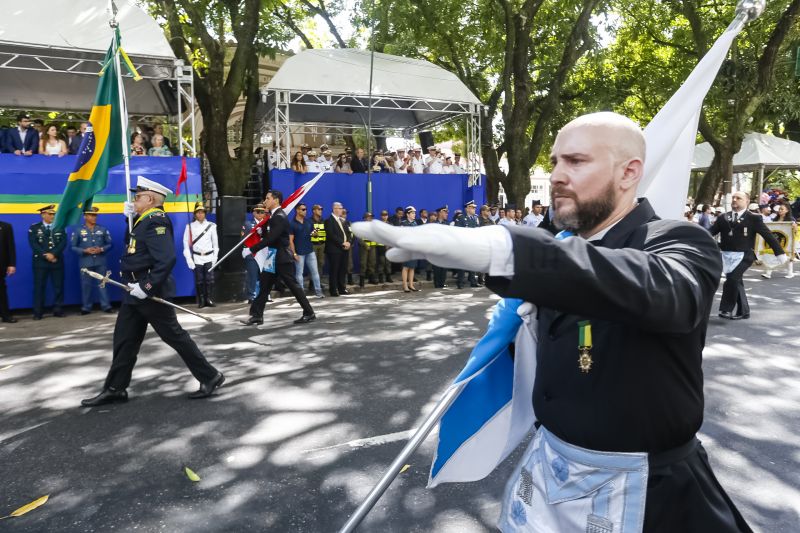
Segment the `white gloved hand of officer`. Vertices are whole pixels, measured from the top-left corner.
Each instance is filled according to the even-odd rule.
[[[783,265],[789,262],[789,257],[785,254],[781,254],[776,256],[776,260],[778,261],[779,265]]]
[[[135,297],[139,299],[146,299],[148,296],[141,287],[139,283],[128,283],[128,285],[131,289],[130,294]]]
[[[187,265],[190,270],[194,270],[195,269],[195,265],[194,262],[190,261],[187,261]]]
[[[127,201],[125,202],[124,203],[123,212],[126,217],[136,216],[135,215],[135,210],[133,202]]]
[[[252,255],[252,253],[249,248],[245,247],[243,247],[242,252],[242,257],[245,258],[250,255]]]
[[[352,223],[352,231],[359,237],[393,247],[386,252],[386,257],[392,262],[402,262],[420,259],[424,259],[437,266],[477,272],[487,272],[497,276],[505,273],[492,269],[494,253],[496,264],[505,263],[506,258],[511,255],[512,247],[510,236],[507,230],[501,226],[486,226],[478,228],[467,228],[437,224],[427,224],[415,227],[397,227],[378,221]]]

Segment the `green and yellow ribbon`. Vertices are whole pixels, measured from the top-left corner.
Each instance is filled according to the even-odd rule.
[[[582,321],[578,323],[579,329],[579,348],[592,348],[592,334],[591,325],[590,321]]]

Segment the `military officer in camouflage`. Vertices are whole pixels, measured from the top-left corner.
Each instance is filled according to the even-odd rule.
[[[471,228],[476,228],[480,226],[480,221],[476,214],[476,206],[475,202],[471,200],[464,205],[465,211],[463,215],[457,218],[454,222],[455,226]],[[464,286],[464,270],[458,270],[456,278],[457,280],[457,288],[460,289]],[[471,287],[477,287],[479,286],[474,272],[468,272],[468,280]]]
[[[114,334],[112,363],[102,391],[98,396],[81,401],[83,406],[93,406],[128,401],[127,390],[140,347],[144,339],[148,324],[152,325],[159,337],[175,350],[200,384],[200,389],[188,396],[192,399],[209,397],[225,381],[224,375],[213,367],[205,358],[189,335],[179,324],[173,308],[148,299],[150,295],[168,299],[174,296],[174,282],[171,272],[176,262],[176,256],[172,224],[163,209],[164,200],[171,191],[166,187],[139,175],[132,208],[139,216],[131,232],[128,248],[121,260],[121,276],[131,289],[125,296],[117,318]]]
[[[71,239],[71,249],[79,256],[79,268],[84,268],[100,274],[105,275],[107,270],[106,252],[111,249],[113,245],[111,235],[107,228],[96,224],[99,208],[93,207],[84,211],[85,224],[73,232]],[[82,298],[81,315],[90,314],[92,307],[92,288],[97,287],[101,308],[104,312],[109,313],[113,311],[106,288],[96,280],[84,274],[81,278],[81,292]]]
[[[49,278],[54,292],[53,309],[53,315],[57,317],[65,316],[62,310],[63,298],[64,268],[63,252],[67,244],[67,236],[64,229],[55,229],[53,223],[56,211],[52,204],[39,209],[43,221],[29,227],[28,238],[33,254],[34,291],[33,300],[33,320],[42,320],[46,296],[46,286]]]

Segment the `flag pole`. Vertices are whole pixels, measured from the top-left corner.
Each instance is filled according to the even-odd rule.
[[[380,480],[373,488],[362,503],[339,531],[339,533],[351,533],[356,529],[398,475],[410,456],[416,451],[462,391],[468,381],[462,381],[448,388],[436,405],[391,464],[386,472]]]
[[[114,45],[113,50],[118,86],[118,99],[120,111],[122,151],[124,165],[126,188],[126,194],[127,202],[131,202],[131,184],[130,171],[129,150],[127,137],[128,125],[127,109],[124,94],[124,87],[122,78],[120,61],[119,56],[119,45],[118,38],[119,32],[116,17],[116,7],[113,2],[113,0],[109,0],[109,8],[111,15],[111,20],[108,22],[114,33],[113,38]],[[132,233],[133,223],[133,214],[128,214],[128,230]]]

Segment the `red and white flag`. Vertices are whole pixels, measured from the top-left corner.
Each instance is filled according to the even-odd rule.
[[[319,180],[325,172],[325,171],[319,173],[313,178],[301,186],[284,200],[281,206],[288,216],[291,212],[307,193]],[[269,248],[264,248],[255,254],[254,256],[259,266],[262,271],[267,263]],[[254,234],[259,233],[259,229],[269,220],[270,216],[268,213],[258,224],[253,227],[248,238],[245,242],[246,247]],[[255,239],[255,244],[259,241]]]

